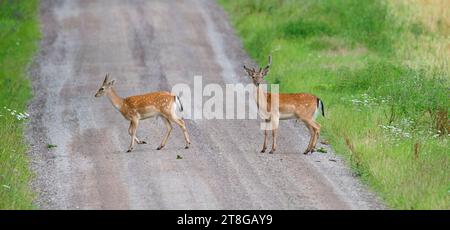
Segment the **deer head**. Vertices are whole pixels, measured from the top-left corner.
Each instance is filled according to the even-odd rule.
[[[106,74],[105,78],[101,86],[98,90],[96,94],[95,93],[95,97],[100,97],[104,95],[109,91],[110,91],[115,82],[115,80],[113,80],[109,81],[109,74]]]
[[[268,74],[269,70],[272,61],[272,57],[273,56],[269,55],[269,61],[267,65],[263,68],[259,68],[259,70],[258,71],[253,68],[251,69],[247,67],[244,65],[243,67],[246,71],[248,75],[252,80],[253,83],[257,86],[259,86],[259,84],[263,83],[263,78]]]

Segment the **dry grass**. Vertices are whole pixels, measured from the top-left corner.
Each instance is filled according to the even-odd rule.
[[[403,58],[406,65],[415,69],[431,69],[448,73],[450,70],[450,1],[446,0],[389,0],[390,12],[398,21],[399,25],[405,27],[404,29],[410,31],[397,46],[397,54]]]
[[[400,16],[404,17],[407,21],[412,22],[418,22],[422,24],[428,30],[433,33],[440,34],[444,36],[450,36],[450,1],[446,0],[391,0],[389,2],[394,10],[400,13]]]

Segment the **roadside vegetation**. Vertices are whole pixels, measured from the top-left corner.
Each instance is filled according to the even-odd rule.
[[[26,110],[27,101],[31,98],[31,90],[30,83],[27,77],[27,69],[34,54],[37,48],[40,35],[38,20],[38,1],[34,0],[20,1],[0,0],[0,209],[29,209],[33,208],[32,202],[33,196],[29,183],[32,176],[29,169],[29,163],[26,155],[27,147],[24,141],[24,123],[28,117]]]
[[[354,171],[380,195],[391,209],[450,209],[449,93],[450,57],[450,2],[446,0],[425,1],[421,0],[343,0],[339,1],[327,0],[250,0],[234,1],[218,0],[229,15],[249,54],[261,65],[265,65],[269,53],[273,54],[273,63],[267,79],[269,83],[279,83],[281,92],[308,92],[322,97],[328,116],[319,120],[322,125],[322,134],[338,153],[342,154]]]

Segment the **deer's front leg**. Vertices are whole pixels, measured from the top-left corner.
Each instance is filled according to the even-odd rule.
[[[135,133],[134,138],[135,142],[138,144],[147,144],[147,142],[139,139]],[[132,122],[130,122],[130,126],[128,131],[130,136],[133,136],[132,127],[133,127]],[[136,128],[137,130],[137,127]]]
[[[147,142],[142,140],[139,140],[139,139],[136,135],[135,140],[138,144],[147,144]]]
[[[136,133],[139,121],[137,118],[133,118],[130,123],[129,132],[129,133],[131,137],[131,142],[128,150],[127,151],[127,152],[131,152],[134,148],[135,142],[137,138],[136,135]]]
[[[261,153],[264,153],[266,151],[267,147],[267,133],[268,133],[266,129],[264,131],[264,140],[263,147],[261,151]]]
[[[273,129],[272,131],[272,135],[273,139],[272,148],[270,152],[268,153],[272,154],[274,153],[277,147],[277,129]]]
[[[273,154],[277,148],[277,134],[279,122],[279,116],[278,116],[271,118],[272,123],[270,124],[272,124],[271,129],[272,127],[272,138],[273,136],[272,148],[270,152],[268,153]]]

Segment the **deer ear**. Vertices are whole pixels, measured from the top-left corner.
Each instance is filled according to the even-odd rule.
[[[108,83],[109,86],[113,86],[115,82],[115,80],[113,80]]]
[[[106,74],[105,78],[103,82],[103,86],[104,85],[106,84],[108,80],[109,74]]]

